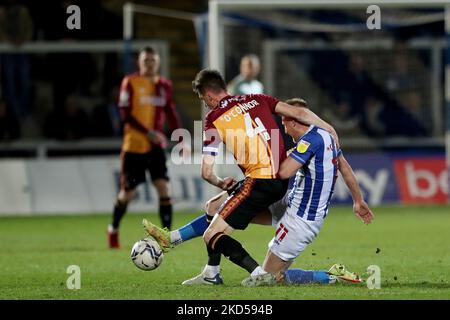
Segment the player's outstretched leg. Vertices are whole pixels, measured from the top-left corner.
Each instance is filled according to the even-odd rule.
[[[336,282],[336,277],[332,275],[329,275],[327,271],[321,270],[312,270],[294,269],[290,269],[284,272],[279,272],[276,276],[270,273],[264,273],[254,276],[250,276],[244,279],[241,284],[248,287],[265,286],[279,284],[287,284],[291,285],[319,283],[320,284],[330,284]]]
[[[279,283],[291,285],[308,284],[333,284],[337,281],[356,283],[362,282],[358,275],[347,270],[343,264],[336,264],[331,267],[329,271],[321,270],[290,269],[284,272],[281,272],[276,276],[270,273],[264,273],[253,276],[249,276],[242,281],[243,286],[251,287],[273,285]]]
[[[288,284],[311,284],[315,283],[320,284],[332,284],[336,282],[336,276],[330,274],[324,270],[305,270],[296,268],[298,269],[290,269],[284,272],[280,279],[283,283]]]
[[[185,225],[178,229],[174,230],[170,232],[170,240],[173,246],[175,246],[180,244],[191,239],[199,237],[203,235],[208,226],[211,219],[207,214],[204,214],[199,216]]]
[[[184,242],[197,237],[202,236],[208,227],[216,211],[228,196],[227,192],[223,192],[206,201],[205,205],[206,213],[194,219],[182,227],[171,231],[169,234],[167,230],[158,227],[149,221],[143,222],[144,227],[147,231],[147,233],[157,239],[161,239],[160,245],[163,247],[168,247],[167,243],[170,242],[170,247],[176,246]],[[220,257],[219,262],[220,264]]]
[[[354,283],[360,283],[363,281],[356,273],[348,271],[344,265],[342,264],[335,264],[328,270],[328,274],[336,277],[338,281]]]
[[[143,218],[142,225],[148,234],[149,235],[153,237],[158,243],[160,245],[163,252],[167,252],[169,250],[173,247],[170,240],[170,231],[166,228],[161,228],[155,225],[146,219],[144,219]]]
[[[246,287],[267,286],[269,286],[277,284],[277,280],[275,276],[270,273],[265,272],[267,273],[263,273],[253,276],[251,275],[243,280],[242,280],[241,284]]]
[[[207,215],[201,215],[184,226],[178,229],[170,231],[165,228],[161,228],[146,219],[143,219],[142,224],[147,233],[155,238],[163,249],[166,251],[184,242],[189,240],[203,235],[209,224]]]

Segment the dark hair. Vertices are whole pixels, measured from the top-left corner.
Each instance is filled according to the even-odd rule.
[[[293,98],[286,100],[285,103],[292,105],[298,104],[299,105],[306,108],[309,108],[309,106],[307,102],[304,99],[300,98]]]
[[[139,54],[143,53],[144,52],[150,54],[158,54],[158,53],[154,48],[150,46],[146,46],[146,47],[141,48],[139,52]]]
[[[209,89],[217,93],[222,91],[226,91],[226,83],[219,71],[211,69],[204,69],[198,72],[192,84],[193,91],[197,94],[204,94],[205,89]]]

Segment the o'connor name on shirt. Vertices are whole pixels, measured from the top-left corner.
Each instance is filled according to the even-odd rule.
[[[238,116],[259,105],[259,104],[256,100],[252,100],[246,103],[239,103],[224,114],[219,118],[219,120],[228,122],[232,120],[234,118]]]

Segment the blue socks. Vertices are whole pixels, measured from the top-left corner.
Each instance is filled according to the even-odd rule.
[[[206,229],[208,228],[209,224],[207,221],[206,215],[201,215],[193,220],[189,223],[179,229],[179,231],[181,238],[183,242],[196,237],[202,236]]]
[[[327,272],[322,270],[318,271],[314,270],[290,269],[285,272],[285,280],[287,284],[308,284],[315,283],[330,284],[330,278]]]

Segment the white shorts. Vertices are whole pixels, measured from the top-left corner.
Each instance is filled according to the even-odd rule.
[[[323,224],[323,219],[319,219],[316,221],[309,221],[300,217],[294,213],[289,213],[285,211],[281,218],[276,225],[276,233],[273,239],[270,241],[268,246],[271,252],[284,261],[292,261],[299,256],[299,255],[317,236]]]
[[[286,211],[287,207],[287,201],[286,196],[280,200],[271,205],[270,205],[268,209],[272,216],[272,227],[276,227],[278,223],[281,219]]]

